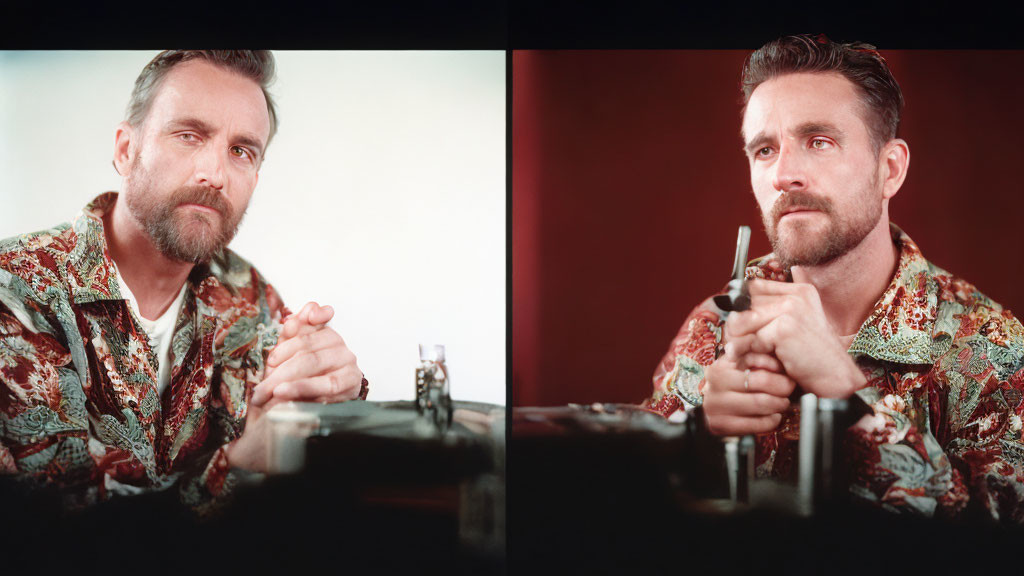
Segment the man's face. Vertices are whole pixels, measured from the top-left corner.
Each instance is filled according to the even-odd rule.
[[[162,253],[172,259],[185,262],[203,262],[227,245],[236,232],[258,179],[258,170],[269,135],[269,116],[265,99],[257,82],[198,59],[175,66],[167,75],[158,89],[145,120],[134,129],[129,151],[130,170],[124,181],[123,192],[130,213]]]
[[[774,253],[785,267],[824,264],[856,247],[880,221],[883,199],[878,156],[874,151],[855,86],[839,73],[789,73],[765,82],[756,88],[748,101],[742,128],[751,174],[751,182]]]

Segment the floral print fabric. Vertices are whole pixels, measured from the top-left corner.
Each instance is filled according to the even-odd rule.
[[[117,193],[106,193],[93,200],[74,221],[51,229],[0,241],[0,472],[43,486],[58,487],[70,506],[83,506],[109,498],[111,494],[165,488],[177,482],[183,501],[202,514],[228,492],[234,477],[227,466],[226,445],[241,434],[253,386],[263,379],[265,357],[276,343],[282,316],[289,313],[276,294],[252,266],[227,249],[192,270],[171,343],[171,382],[163,397],[157,395],[158,360],[145,333],[119,292],[116,271],[107,250],[102,217],[116,201]]]
[[[911,239],[893,224],[892,235],[900,251],[899,264],[893,280],[859,330],[848,351],[867,378],[868,386],[856,392],[874,411],[847,432],[846,444],[853,466],[852,493],[860,499],[894,511],[907,511],[929,516],[962,517],[971,509],[1000,521],[1024,523],[1024,443],[1021,436],[1024,411],[1024,334],[1021,323],[1008,311],[979,292],[975,287],[928,262]],[[654,394],[643,404],[664,415],[702,403],[703,372],[723,351],[724,314],[708,299],[691,312],[654,374]],[[794,479],[799,429],[799,408],[793,406],[775,432],[757,436],[757,476]],[[745,277],[792,281],[771,255],[750,262]]]

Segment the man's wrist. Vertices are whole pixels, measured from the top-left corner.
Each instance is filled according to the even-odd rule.
[[[847,381],[847,388],[843,397],[847,398],[853,395],[857,391],[867,386],[868,382],[862,371],[853,360],[854,359],[848,357],[849,361],[847,364],[849,373],[849,377]]]
[[[239,437],[224,445],[223,449],[225,458],[229,467],[237,468],[240,460],[239,455],[236,449],[238,442],[241,438]]]
[[[253,427],[248,426],[241,436],[233,440],[224,446],[224,452],[228,465],[234,469],[241,469],[253,472],[265,472],[266,467],[265,434],[258,434],[261,422],[257,422]]]
[[[847,357],[848,361],[843,363],[844,369],[841,375],[837,378],[832,379],[825,394],[818,394],[822,397],[845,399],[850,397],[858,390],[867,385],[867,380],[856,364],[851,358]]]

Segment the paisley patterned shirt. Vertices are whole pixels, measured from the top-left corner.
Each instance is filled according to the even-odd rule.
[[[273,290],[253,267],[226,248],[206,264],[195,266],[188,278],[186,295],[175,325],[170,354],[171,381],[162,398],[157,391],[158,360],[149,339],[119,291],[116,271],[107,249],[102,217],[116,201],[117,193],[105,193],[94,200],[74,220],[51,229],[0,241],[0,474],[14,475],[40,486],[57,487],[70,507],[85,506],[107,498],[112,494],[166,488],[176,483],[183,501],[199,513],[208,511],[227,494],[236,477],[226,460],[226,445],[241,434],[253,386],[262,380],[266,356],[277,341],[281,318],[289,313]]]
[[[968,283],[929,263],[906,234],[893,225],[891,233],[900,253],[896,274],[847,349],[868,380],[868,386],[856,392],[874,411],[847,432],[846,442],[853,468],[851,491],[857,498],[893,511],[905,511],[929,516],[962,517],[970,510],[1003,522],[1024,523],[1024,443],[1021,429],[1024,409],[1024,329],[1014,316]],[[691,312],[654,374],[654,394],[644,405],[667,416],[678,410],[702,404],[703,371],[723,352],[724,316],[709,298]],[[795,479],[799,428],[798,408],[792,408],[775,432],[757,436],[757,476]],[[771,255],[750,262],[745,277],[793,281]]]

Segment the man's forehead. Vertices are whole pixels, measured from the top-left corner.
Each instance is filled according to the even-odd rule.
[[[154,93],[151,114],[157,109],[166,112],[164,122],[180,117],[211,116],[207,120],[214,121],[219,118],[235,124],[242,123],[238,127],[255,133],[265,143],[269,136],[270,120],[266,99],[258,82],[226,68],[201,60],[190,60],[177,65],[169,71]]]
[[[757,87],[751,95],[744,110],[741,129],[741,135],[745,141],[759,133],[784,131],[795,131],[798,127],[813,123],[825,125],[838,125],[864,122],[863,106],[855,85],[839,73],[830,71],[826,72],[804,72],[785,74],[766,81]]]

